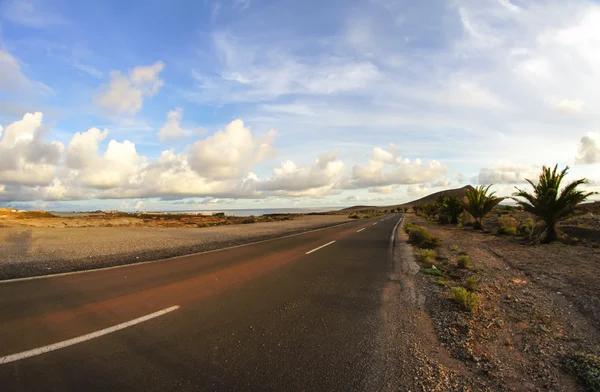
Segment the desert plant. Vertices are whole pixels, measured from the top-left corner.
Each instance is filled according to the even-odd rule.
[[[478,282],[476,278],[472,277],[468,277],[465,281],[465,283],[464,285],[467,290],[471,292],[477,291],[478,289]]]
[[[452,291],[451,298],[461,306],[465,310],[470,312],[474,312],[478,308],[480,301],[479,297],[475,294],[468,291],[462,287],[452,287]]]
[[[541,172],[537,185],[527,178],[527,182],[534,188],[533,194],[517,188],[517,192],[513,194],[513,199],[526,211],[536,216],[544,224],[536,233],[532,232],[532,236],[535,241],[547,243],[557,240],[559,234],[557,226],[558,222],[571,214],[576,206],[584,201],[590,196],[595,194],[595,192],[585,192],[577,189],[580,185],[587,184],[588,180],[584,178],[570,182],[563,189],[559,191],[560,185],[568,170],[568,166],[559,173],[557,171],[559,165],[555,165],[554,169],[544,166]]]
[[[405,233],[409,234],[413,227],[413,223],[407,223],[404,227],[404,229]]]
[[[418,257],[421,262],[432,263],[435,261],[436,255],[436,251],[432,249],[418,249],[417,252]]]
[[[353,219],[359,219],[362,217],[357,213],[351,213],[348,217],[348,218]]]
[[[422,272],[429,275],[436,276],[440,277],[443,276],[443,272],[439,269],[435,268],[425,268],[421,269]]]
[[[462,204],[459,199],[456,195],[448,195],[444,194],[439,196],[437,200],[437,204],[439,205],[438,215],[438,219],[441,223],[445,223],[458,224],[460,215],[464,209]]]
[[[435,249],[441,245],[441,238],[431,235],[424,227],[418,226],[413,226],[409,233],[409,242],[410,242],[417,247],[421,248],[430,249]]]
[[[577,353],[572,355],[565,360],[565,366],[570,373],[574,376],[590,391],[600,391],[600,357],[596,355],[590,354]]]
[[[515,229],[518,225],[518,222],[514,217],[508,216],[505,215],[500,218],[499,221],[501,227],[506,227],[506,228],[510,227],[514,227]]]
[[[474,219],[473,228],[475,229],[482,230],[483,228],[482,220],[493,208],[503,200],[503,198],[494,197],[495,192],[488,193],[490,185],[486,187],[482,186],[471,189],[467,189],[465,192],[465,199],[462,203],[464,208]]]
[[[457,260],[457,264],[459,268],[465,269],[469,269],[471,265],[471,260],[469,256],[467,255],[461,255]]]
[[[455,244],[454,244],[450,246],[450,250],[454,252],[457,252],[459,250],[459,246]]]
[[[497,229],[497,233],[501,235],[517,235],[517,228],[515,227],[506,227],[502,226]]]

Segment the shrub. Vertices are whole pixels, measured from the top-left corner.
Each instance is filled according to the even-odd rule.
[[[432,263],[435,259],[436,255],[436,251],[431,249],[419,249],[418,248],[417,253],[421,262],[425,262]]]
[[[527,218],[518,228],[519,233],[523,234],[524,235],[530,235],[535,224],[535,221],[531,218]]]
[[[441,285],[439,286],[444,286],[444,288],[447,284],[447,283],[443,278],[439,278],[436,280],[436,284]]]
[[[510,216],[503,216],[499,219],[500,225],[501,227],[510,228],[516,228],[518,225],[518,221],[514,218]]]
[[[423,273],[435,276],[439,276],[439,277],[443,276],[443,272],[439,269],[435,268],[424,268],[420,270],[423,272]]]
[[[413,227],[413,224],[411,223],[407,223],[404,227],[404,229],[405,233],[409,234]]]
[[[431,249],[435,249],[441,245],[441,239],[438,237],[432,236],[425,228],[418,226],[411,228],[409,235],[409,241],[414,245],[420,248]]]
[[[351,213],[348,217],[348,218],[353,219],[359,219],[362,217],[357,213]]]
[[[501,235],[517,235],[517,231],[516,227],[505,227],[503,226],[497,229],[497,233]]]
[[[459,250],[459,246],[455,244],[450,246],[450,250],[455,252]]]
[[[567,358],[565,364],[568,371],[575,377],[590,391],[600,391],[600,357],[590,354],[577,353]]]
[[[469,269],[471,265],[471,260],[469,256],[467,255],[463,255],[458,258],[457,263],[458,267],[461,268],[465,269]]]
[[[460,305],[462,309],[468,311],[472,313],[478,308],[480,301],[479,297],[475,294],[468,291],[464,288],[460,287],[453,287],[451,297],[454,301]]]
[[[468,277],[465,282],[465,287],[468,291],[473,292],[478,290],[478,282],[476,278],[472,277]]]

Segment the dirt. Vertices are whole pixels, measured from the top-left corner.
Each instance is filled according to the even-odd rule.
[[[408,213],[404,221],[422,225],[443,241],[433,262],[418,263],[407,272],[407,265],[414,260],[403,247],[411,248],[406,242],[406,236],[401,237],[397,249],[404,254],[404,259],[396,262],[401,266],[396,276],[398,283],[395,288],[404,316],[397,316],[398,331],[406,330],[407,343],[423,347],[402,354],[415,357],[417,377],[402,384],[408,390],[573,391],[583,390],[573,377],[564,370],[563,362],[566,357],[577,352],[600,355],[600,249],[594,245],[597,231],[584,240],[569,244],[531,245],[524,238],[477,232],[471,228],[437,224]],[[474,294],[480,298],[481,305],[472,313],[462,309],[450,299],[451,287],[464,286],[467,276],[477,279],[478,287]],[[445,274],[442,278],[414,272],[415,268],[430,268],[433,264]],[[459,269],[456,262],[460,254],[468,254],[472,263],[471,269]],[[493,218],[484,222],[492,230],[498,226]],[[597,229],[586,223],[592,232]]]

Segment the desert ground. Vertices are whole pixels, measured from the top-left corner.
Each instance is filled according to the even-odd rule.
[[[425,390],[553,391],[597,391],[600,384],[599,362],[600,346],[600,230],[596,214],[583,210],[562,224],[561,231],[569,234],[560,242],[532,245],[526,236],[498,234],[501,223],[513,220],[518,228],[530,217],[522,212],[499,208],[484,221],[486,231],[477,231],[468,226],[442,225],[411,213],[406,215],[404,224],[424,227],[431,234],[441,239],[441,245],[431,252],[409,245],[407,233],[400,233],[400,250],[404,257],[399,261],[397,296],[403,307],[411,309],[414,326],[408,329],[406,321],[395,323],[413,338],[411,355],[419,360],[419,385]],[[464,288],[474,302],[462,307],[454,288]],[[466,258],[470,263],[461,267],[459,261]]]
[[[147,218],[129,217],[56,218],[34,213],[27,215],[13,213],[0,218],[0,246],[2,253],[0,260],[0,280],[104,267],[158,259],[211,250],[287,235],[343,223],[349,220],[346,215],[287,215],[276,217],[241,218],[213,217],[171,217],[159,216]]]

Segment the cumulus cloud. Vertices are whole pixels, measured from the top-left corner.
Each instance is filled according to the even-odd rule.
[[[307,168],[299,167],[293,162],[289,160],[281,163],[280,167],[274,169],[272,177],[264,181],[260,186],[260,190],[273,192],[278,195],[293,196],[321,196],[333,192],[337,182],[343,170],[344,166],[343,162],[337,159],[337,151],[332,151],[328,153],[320,155],[316,160],[314,165]]]
[[[182,139],[187,137],[191,135],[192,131],[181,127],[181,121],[183,114],[183,108],[177,108],[174,110],[169,111],[166,122],[160,129],[158,133],[159,140],[162,141]]]
[[[483,185],[496,184],[511,184],[524,183],[526,179],[534,179],[538,177],[539,172],[539,168],[529,165],[516,164],[508,162],[500,162],[490,167],[483,167],[476,178],[476,182]]]
[[[132,115],[137,113],[142,108],[144,98],[156,94],[160,88],[165,84],[159,77],[160,72],[164,69],[164,63],[159,61],[149,66],[138,66],[129,70],[127,77],[118,71],[111,72],[111,79],[108,85],[103,87],[96,97],[96,101],[107,113],[115,115]]]
[[[429,185],[425,184],[412,184],[407,187],[407,195],[413,198],[419,198],[424,196],[430,193],[431,191]]]
[[[554,105],[554,110],[559,113],[567,115],[578,114],[582,112],[585,104],[582,100],[577,99],[573,100],[565,99],[558,102]]]
[[[582,137],[580,141],[578,154],[577,155],[575,161],[576,164],[592,164],[600,162],[600,133],[588,133],[587,135]]]
[[[447,172],[447,168],[439,162],[434,160],[424,165],[420,159],[412,161],[407,158],[402,158],[392,144],[390,151],[377,147],[373,149],[372,157],[367,166],[354,165],[352,173],[352,178],[343,186],[348,189],[383,187],[404,184],[413,184],[429,182],[436,180]]]
[[[58,142],[45,143],[41,140],[42,132],[42,112],[24,114],[22,119],[14,122],[3,129],[0,125],[0,184],[25,185],[33,186],[50,184],[54,179],[64,146]]]
[[[269,130],[266,135],[259,137],[254,136],[249,128],[245,126],[242,120],[238,119],[226,126],[225,130],[221,130],[210,136],[196,142],[191,146],[190,155],[190,164],[193,170],[205,178],[215,180],[221,180],[234,178],[249,170],[252,166],[271,155],[273,151],[272,147],[276,134],[276,130]]]

